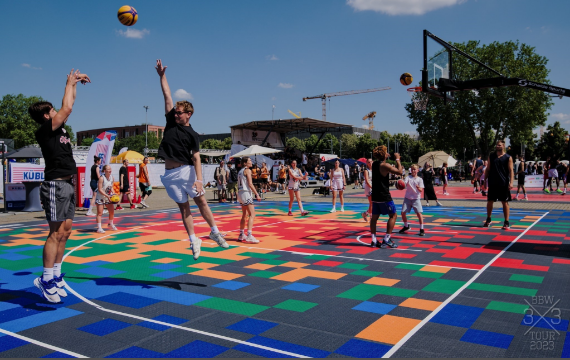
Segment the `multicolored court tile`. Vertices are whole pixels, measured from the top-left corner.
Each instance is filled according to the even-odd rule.
[[[63,267],[70,290],[61,305],[46,303],[31,282],[42,272],[41,256],[46,230],[45,223],[0,228],[0,357],[61,357],[65,356],[114,357],[339,357],[423,356],[442,357],[570,357],[569,329],[570,261],[570,212],[512,211],[510,232],[495,226],[483,228],[484,213],[476,208],[425,208],[426,237],[417,236],[418,225],[413,220],[408,234],[393,233],[399,249],[371,248],[369,228],[360,216],[365,204],[345,204],[345,213],[328,213],[329,204],[308,203],[309,217],[287,216],[285,203],[265,202],[258,206],[254,235],[263,242],[249,245],[237,242],[241,210],[231,204],[213,207],[218,227],[226,232],[230,249],[222,249],[206,238],[211,229],[200,217],[196,219],[196,234],[204,239],[200,259],[194,262],[186,233],[177,211],[147,212],[144,218],[126,215],[115,220],[120,231],[95,234],[92,219],[78,219],[67,245],[67,254]],[[381,217],[378,230],[383,233],[386,219]]]

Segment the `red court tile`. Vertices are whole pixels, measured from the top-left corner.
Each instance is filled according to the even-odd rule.
[[[325,260],[321,260],[321,261],[314,263],[313,265],[325,266],[330,267],[334,267],[343,264],[342,262],[332,261]]]
[[[553,259],[552,263],[563,264],[565,264],[570,265],[570,259]]]
[[[417,256],[416,254],[410,254],[400,253],[396,253],[392,255],[389,256],[392,258],[404,258],[408,259],[413,258]]]
[[[497,267],[517,269],[533,270],[538,271],[549,271],[549,266],[529,265],[523,264],[523,260],[514,259],[498,258],[491,266]]]
[[[429,262],[429,265],[447,266],[450,267],[459,267],[478,270],[482,268],[483,268],[484,265],[478,264],[473,264],[456,262],[440,261],[436,261]]]

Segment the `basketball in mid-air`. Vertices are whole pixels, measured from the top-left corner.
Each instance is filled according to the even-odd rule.
[[[110,198],[111,203],[112,203],[116,204],[120,202],[120,196],[116,194],[114,196],[113,194]]]
[[[411,74],[409,73],[405,73],[401,75],[400,80],[401,84],[406,86],[411,84],[413,82],[413,78]]]
[[[123,25],[127,26],[131,26],[135,24],[137,22],[138,18],[138,14],[135,8],[131,6],[127,5],[121,7],[118,11],[117,16],[119,20]]]
[[[396,187],[398,190],[402,190],[406,188],[406,185],[404,180],[403,179],[399,179],[396,183]]]

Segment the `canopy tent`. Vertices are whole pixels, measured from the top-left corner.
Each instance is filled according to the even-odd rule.
[[[443,163],[447,163],[448,167],[452,167],[456,165],[457,161],[453,157],[442,151],[432,151],[434,152],[429,152],[420,157],[418,161],[419,167],[423,167],[426,162],[428,162],[433,166],[431,167],[437,168],[442,167]]]
[[[343,159],[337,158],[335,159],[331,159],[324,162],[325,168],[327,172],[334,168],[334,165],[337,160],[340,162],[340,166],[343,170],[344,169],[346,164],[347,165],[351,168],[357,163],[357,161],[353,159]],[[350,174],[347,174],[348,177],[350,177]]]
[[[253,145],[248,148],[241,151],[231,156],[232,158],[239,157],[250,156],[259,155],[270,154],[279,152],[283,152],[280,150],[274,149],[266,147],[264,147],[256,145]]]
[[[32,145],[29,145],[13,151],[6,153],[6,158],[11,159],[34,158],[43,158],[43,156],[40,148]]]
[[[200,153],[201,156],[206,156],[213,157],[224,156],[230,153],[230,150],[225,150],[207,149],[200,149],[199,153]]]
[[[129,150],[123,152],[114,158],[111,162],[112,163],[120,164],[121,163],[126,159],[131,163],[142,163],[144,159],[144,155],[141,154],[135,151]]]

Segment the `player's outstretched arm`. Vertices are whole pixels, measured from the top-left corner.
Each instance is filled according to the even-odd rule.
[[[173,103],[169,86],[165,75],[165,71],[168,66],[163,66],[161,61],[162,60],[158,59],[156,65],[155,69],[156,69],[159,76],[165,103],[165,114],[169,112],[173,107]]]
[[[72,107],[73,107],[76,96],[76,86],[78,82],[85,84],[91,82],[89,78],[86,74],[82,74],[77,70],[72,69],[67,76],[67,80],[64,95],[62,102],[62,105],[56,116],[52,120],[52,130],[55,130],[62,126],[67,120],[72,111]]]

